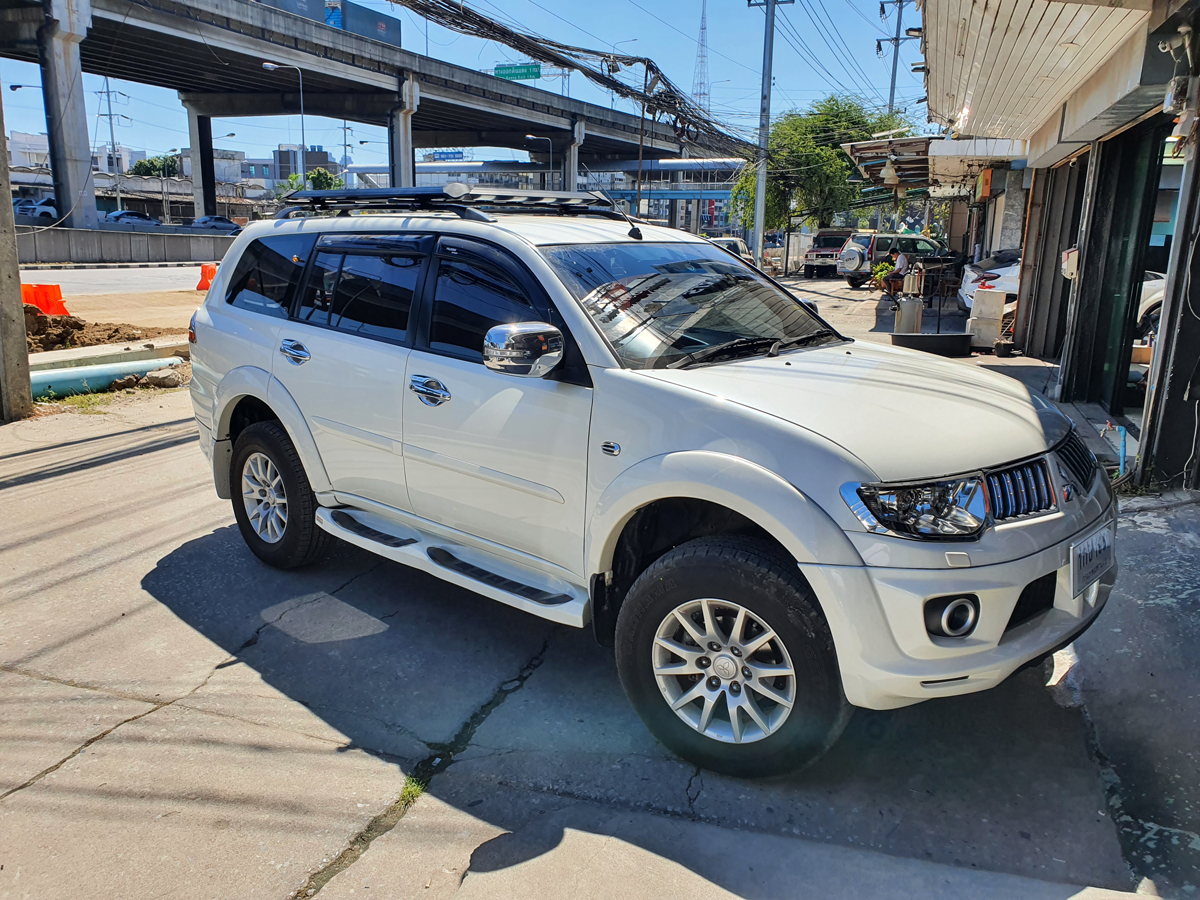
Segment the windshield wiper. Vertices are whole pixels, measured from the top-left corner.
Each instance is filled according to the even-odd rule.
[[[687,354],[667,364],[666,368],[680,368],[699,363],[728,352],[743,349],[751,349],[763,347],[769,347],[776,343],[777,339],[765,337],[743,337],[703,348]]]
[[[782,350],[802,346],[830,337],[837,338],[836,333],[828,329],[825,329],[808,335],[786,340],[776,340],[767,353],[768,357],[777,357]]]

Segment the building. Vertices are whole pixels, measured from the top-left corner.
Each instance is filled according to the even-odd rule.
[[[48,137],[45,133],[34,134],[11,131],[7,142],[8,158],[8,165],[12,167],[49,168],[49,154]]]
[[[286,181],[292,173],[299,173],[301,168],[301,146],[280,144],[277,150],[273,152],[273,167],[276,179]],[[336,175],[342,172],[342,166],[320,145],[311,145],[304,156],[304,163],[308,172],[321,168]]]
[[[920,37],[930,120],[948,129],[954,136],[1025,141],[1027,195],[1018,299],[1012,335],[1018,350],[1060,364],[1053,397],[1063,403],[1097,404],[1114,423],[1125,425],[1137,449],[1136,476],[1141,483],[1197,485],[1197,424],[1200,420],[1200,320],[1190,310],[1200,307],[1200,288],[1188,275],[1193,241],[1170,240],[1173,233],[1194,234],[1197,226],[1196,81],[1199,47],[1194,44],[1198,0],[1142,0],[1117,4],[1047,0],[1000,0],[984,5],[965,0],[926,0]],[[1142,304],[1146,273],[1160,268],[1166,275],[1156,329],[1149,332]]]
[[[128,173],[135,163],[148,157],[146,152],[132,149],[120,144],[116,145],[115,155],[111,144],[105,144],[92,154],[92,168],[94,172],[102,172],[110,175],[114,170],[114,156],[115,158],[116,170],[123,174]]]
[[[234,184],[241,182],[243,166],[246,154],[242,151],[236,151],[213,148],[213,157],[215,181]],[[181,175],[185,178],[192,178],[192,163],[190,147],[180,150],[182,170]]]

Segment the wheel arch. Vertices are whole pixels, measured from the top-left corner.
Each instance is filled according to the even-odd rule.
[[[796,564],[819,562],[832,565],[863,566],[862,559],[841,530],[817,504],[777,474],[744,459],[708,451],[684,451],[647,459],[624,471],[602,494],[588,528],[587,571],[590,575],[593,626],[598,640],[606,645],[611,641],[617,613],[633,580],[661,555],[686,540],[712,534],[749,534],[774,545]]]
[[[239,432],[252,422],[277,420],[288,434],[300,457],[313,491],[318,493],[332,489],[313,436],[297,404],[281,383],[262,368],[247,366],[233,369],[222,379],[217,391],[214,415],[215,451],[213,455],[213,473],[218,495],[228,500],[230,493],[230,466],[233,444]]]

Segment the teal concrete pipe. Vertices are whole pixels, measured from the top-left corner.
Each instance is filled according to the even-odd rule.
[[[34,398],[58,397],[107,390],[114,381],[135,373],[140,377],[151,371],[161,368],[178,366],[183,361],[178,357],[119,362],[97,365],[35,371],[30,373],[32,391]]]

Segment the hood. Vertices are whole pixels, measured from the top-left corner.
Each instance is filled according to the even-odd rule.
[[[854,342],[688,369],[641,370],[645,375],[703,392],[781,418],[838,444],[866,464],[881,481],[904,481],[956,474],[994,466],[1042,453],[1065,433],[1070,421],[1014,379],[924,353],[862,342]]]

